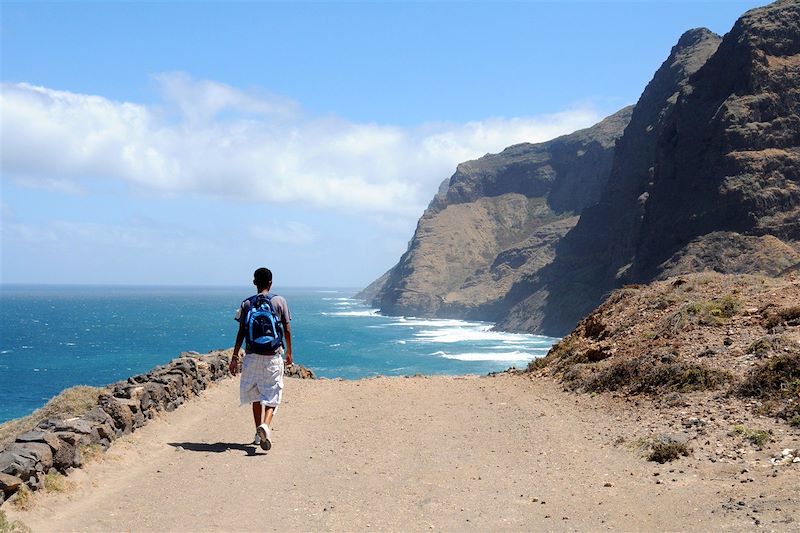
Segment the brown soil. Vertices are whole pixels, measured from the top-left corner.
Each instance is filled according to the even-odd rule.
[[[37,531],[150,531],[465,530],[752,530],[756,524],[777,531],[797,530],[800,518],[800,463],[776,466],[769,461],[784,448],[800,448],[799,431],[771,417],[756,416],[738,399],[718,399],[708,392],[685,393],[686,406],[666,406],[656,399],[615,394],[570,394],[549,378],[503,374],[495,377],[379,378],[359,381],[287,380],[285,404],[276,416],[273,449],[266,453],[248,444],[254,432],[248,408],[237,408],[237,380],[223,380],[174,412],[163,415],[135,433],[116,441],[104,458],[69,476],[75,487],[65,494],[35,494],[33,509],[24,512],[5,504],[10,520],[20,519]],[[664,433],[683,438],[691,449],[689,455],[664,464],[648,461],[649,444]],[[769,431],[769,440],[759,448],[733,427]]]

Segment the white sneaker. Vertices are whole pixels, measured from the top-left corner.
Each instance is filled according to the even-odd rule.
[[[272,444],[271,439],[271,433],[270,429],[265,423],[257,427],[257,435],[259,438],[259,444],[262,449],[266,451],[270,449]]]
[[[261,439],[261,438],[258,431],[256,431],[255,436],[253,442],[254,445],[260,445]]]

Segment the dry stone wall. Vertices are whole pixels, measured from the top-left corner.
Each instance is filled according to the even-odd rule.
[[[66,474],[72,469],[82,466],[84,451],[93,446],[106,450],[114,440],[143,426],[159,412],[172,411],[189,399],[199,394],[213,382],[229,376],[228,367],[232,350],[226,350],[200,355],[195,352],[188,352],[164,365],[156,367],[150,371],[107,386],[99,395],[97,405],[82,416],[68,419],[45,419],[34,429],[18,435],[14,442],[0,451],[0,505],[25,485],[32,490],[40,489],[48,472]],[[285,376],[314,380],[314,372],[298,365],[286,366]]]

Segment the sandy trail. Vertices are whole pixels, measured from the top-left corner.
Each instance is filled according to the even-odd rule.
[[[797,529],[799,488],[783,475],[773,479],[768,472],[752,474],[754,483],[739,483],[737,466],[691,458],[664,465],[645,461],[633,448],[614,442],[642,433],[632,410],[609,408],[608,399],[568,394],[551,382],[504,375],[496,377],[379,378],[359,381],[287,380],[285,401],[274,421],[274,448],[267,453],[248,444],[254,433],[249,408],[238,408],[238,380],[223,380],[194,400],[115,443],[106,457],[69,476],[74,485],[66,494],[37,494],[34,509],[23,512],[4,505],[11,519],[20,519],[35,531],[66,530],[92,531],[399,530],[742,530],[755,528],[751,502],[770,500],[758,510],[759,522],[779,531]],[[729,504],[744,499],[744,508]]]

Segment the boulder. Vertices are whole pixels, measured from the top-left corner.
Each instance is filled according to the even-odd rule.
[[[34,463],[41,464],[44,470],[49,469],[53,464],[53,452],[48,444],[41,442],[31,442],[17,443],[15,442],[6,450],[24,457],[34,458]]]
[[[69,467],[73,466],[77,446],[75,440],[71,443],[64,440],[61,447],[54,453],[53,460],[53,466],[61,472],[65,472]]]
[[[11,449],[7,449],[0,453],[0,472],[16,476],[26,481],[35,467],[36,459],[32,455],[25,453],[19,453]]]

